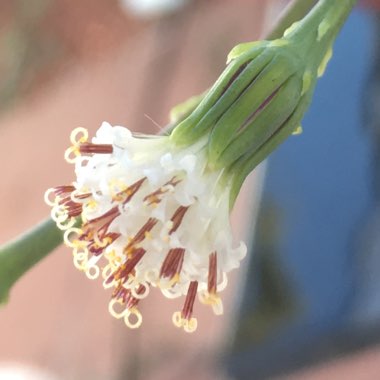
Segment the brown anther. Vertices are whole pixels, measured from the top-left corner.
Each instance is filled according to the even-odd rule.
[[[94,224],[105,219],[111,218],[113,219],[120,215],[120,213],[118,207],[119,206],[116,206],[112,208],[104,214],[100,216],[93,219],[89,220],[87,224]]]
[[[143,201],[148,203],[147,204],[149,205],[156,204],[160,203],[162,199],[161,196],[168,192],[170,190],[170,186],[176,187],[175,186],[182,181],[178,179],[174,176],[172,179],[167,182],[162,186],[160,188],[144,197]]]
[[[79,152],[82,154],[111,154],[113,151],[113,146],[110,144],[98,144],[88,143],[84,143],[79,145]]]
[[[137,244],[141,242],[145,239],[146,235],[146,233],[151,231],[158,221],[156,218],[151,218],[148,219],[148,220],[143,226],[129,242],[125,248],[124,247],[124,252],[127,253]]]
[[[130,309],[134,307],[139,303],[140,299],[137,298],[133,296],[131,290],[124,288],[124,287],[121,282],[115,287],[115,289],[113,292],[111,297],[117,300],[119,300],[124,304],[125,304],[127,309]],[[143,294],[145,290],[145,286],[140,284],[137,290],[136,291],[137,294]]]
[[[120,279],[123,283],[127,281],[129,274],[133,271],[135,267],[139,262],[147,251],[142,248],[137,248],[132,251],[131,254],[130,258],[123,264],[107,279],[106,283],[110,283],[113,279],[119,280]]]
[[[120,282],[115,288],[111,296],[113,298],[119,300],[123,303],[125,303],[127,300],[130,294],[130,290],[127,289],[123,287],[122,283]]]
[[[91,253],[95,256],[97,256],[101,254],[105,249],[117,239],[122,235],[119,233],[109,233],[98,237],[99,238],[103,241],[105,240],[106,242],[104,245],[100,246],[96,243],[94,239],[93,240],[92,238],[90,243],[87,247]]]
[[[127,308],[131,309],[133,307],[137,306],[137,305],[140,300],[140,298],[132,297],[132,291],[130,297],[127,301],[126,304]],[[139,295],[143,294],[146,290],[146,288],[144,285],[140,284],[135,292],[135,293]]]
[[[121,235],[117,233],[108,233],[108,229],[110,225],[117,216],[120,215],[118,207],[114,207],[102,216],[93,219],[86,222],[82,227],[83,233],[79,236],[79,240],[88,242],[90,244],[88,246],[90,250],[94,255],[98,255],[102,253],[105,248],[118,238]],[[102,241],[105,239],[109,239],[109,243],[101,248],[95,241],[95,235],[97,238],[97,240]]]
[[[183,318],[189,320],[191,319],[193,311],[193,307],[195,299],[197,292],[198,285],[198,281],[191,281],[189,285],[188,290],[183,308],[181,312],[182,319]]]
[[[60,196],[59,195],[73,192],[75,189],[75,187],[71,185],[61,185],[63,186],[58,186],[54,188],[54,193],[56,196]]]
[[[76,193],[75,198],[80,199],[85,199],[91,196],[93,194],[89,193],[84,193],[82,194],[77,194]]]
[[[130,186],[126,189],[117,193],[116,196],[117,200],[118,199],[121,197],[126,196],[126,198],[123,202],[123,204],[124,204],[128,203],[137,192],[140,188],[146,179],[146,177],[143,178],[137,181]]]
[[[189,207],[190,206],[179,206],[173,215],[171,219],[171,220],[173,223],[173,224],[169,232],[169,235],[176,231],[179,227],[183,219],[183,218]]]
[[[172,279],[175,276],[179,274],[182,268],[183,261],[184,259],[185,249],[181,248],[175,248],[169,250],[163,263],[160,270],[160,277]]]
[[[217,254],[218,253],[214,252],[209,255],[209,260],[208,281],[208,293],[211,294],[216,294],[217,290]]]
[[[59,205],[63,205],[67,212],[70,217],[75,217],[79,216],[82,212],[82,208],[83,208],[81,203],[77,203],[73,201],[72,201],[70,196],[66,196],[68,197],[63,198],[59,201]]]

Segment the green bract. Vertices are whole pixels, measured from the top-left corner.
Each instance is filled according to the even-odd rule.
[[[210,170],[225,168],[226,180],[233,182],[234,189],[232,193],[231,206],[246,176],[280,144],[292,133],[297,134],[301,131],[300,124],[311,100],[317,80],[323,73],[332,54],[332,45],[355,0],[343,0],[337,1],[321,0],[304,19],[293,24],[284,34],[282,38],[272,41],[258,41],[238,45],[230,53],[227,60],[228,66],[192,113],[177,125],[170,137],[177,146],[185,146],[207,136],[208,142],[208,161]]]

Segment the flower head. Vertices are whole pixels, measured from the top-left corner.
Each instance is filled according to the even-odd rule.
[[[198,322],[193,315],[194,302],[197,295],[201,302],[211,305],[216,315],[224,312],[219,293],[227,284],[227,273],[237,267],[246,253],[245,245],[234,246],[229,220],[229,184],[222,180],[223,170],[209,170],[205,138],[185,148],[179,148],[166,136],[134,136],[128,129],[103,123],[90,143],[87,131],[82,128],[75,129],[71,136],[72,145],[65,153],[66,160],[75,164],[76,180],[73,184],[49,189],[45,195],[46,202],[52,206],[51,216],[64,232],[64,243],[73,249],[74,265],[91,279],[102,277],[104,287],[113,289],[109,310],[114,317],[123,319],[130,328],[138,327],[143,320],[137,306],[149,293],[151,287],[158,287],[166,298],[185,297],[183,309],[173,314],[173,323],[188,332],[195,331]]]
[[[151,287],[158,287],[166,298],[185,297],[183,309],[173,315],[173,323],[189,332],[196,330],[197,322],[193,315],[194,302],[197,295],[201,302],[211,305],[215,314],[222,314],[223,308],[219,293],[227,285],[227,273],[238,266],[247,251],[243,243],[236,247],[233,242],[229,220],[229,211],[247,175],[292,133],[299,134],[301,121],[310,103],[318,77],[322,75],[332,54],[331,46],[341,26],[354,4],[355,0],[343,0],[338,3],[321,0],[303,20],[292,25],[279,40],[241,44],[233,49],[228,58],[228,66],[208,92],[176,108],[170,136],[135,136],[126,128],[103,124],[90,143],[86,129],[78,128],[71,135],[72,146],[65,153],[67,161],[74,163],[77,177],[73,184],[49,189],[46,194],[46,202],[52,206],[51,216],[64,232],[64,242],[73,249],[74,265],[92,279],[102,276],[104,287],[113,289],[109,310],[114,317],[123,318],[129,327],[138,327],[143,320],[137,306],[148,294]]]

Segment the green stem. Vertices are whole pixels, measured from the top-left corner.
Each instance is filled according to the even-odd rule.
[[[62,232],[56,226],[54,221],[49,218],[36,226],[24,234],[0,247],[0,304],[7,302],[9,291],[15,282],[25,273],[62,243]]]
[[[276,39],[282,37],[286,29],[295,22],[303,18],[317,2],[317,0],[295,0],[284,10],[283,14],[278,21],[271,31],[266,35],[266,39]]]
[[[327,41],[332,42],[336,37],[357,1],[358,0],[341,0],[337,1],[327,0],[320,0],[313,8],[287,36],[288,39],[297,39],[305,41],[309,38],[314,41],[316,40],[321,46]]]

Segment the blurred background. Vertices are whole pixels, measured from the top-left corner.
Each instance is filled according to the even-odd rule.
[[[9,304],[0,310],[0,380],[145,380],[302,379],[311,380],[339,379],[378,380],[380,364],[380,185],[380,1],[362,1],[352,14],[338,39],[333,59],[318,86],[312,106],[303,123],[304,133],[287,141],[247,181],[232,217],[236,237],[250,242],[250,254],[233,276],[224,294],[225,316],[215,317],[206,307],[196,304],[199,328],[192,336],[175,329],[170,316],[180,305],[153,293],[142,307],[144,322],[140,330],[131,331],[107,313],[109,295],[99,283],[90,281],[73,267],[69,250],[61,247],[27,274],[13,289]],[[64,162],[63,156],[72,128],[82,125],[94,133],[103,120],[143,132],[156,133],[167,123],[170,107],[208,88],[224,68],[226,55],[235,44],[263,37],[289,1],[283,0],[113,0],[0,0],[0,161],[3,165],[0,193],[0,245],[44,218],[49,211],[43,202],[43,192],[49,187],[72,181],[71,167]]]

